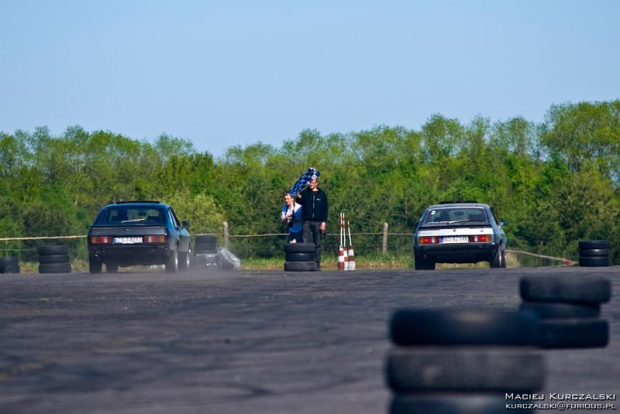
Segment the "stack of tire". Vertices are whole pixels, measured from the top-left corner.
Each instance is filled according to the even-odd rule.
[[[579,266],[584,267],[604,267],[610,265],[609,248],[608,240],[583,240],[579,242]]]
[[[506,394],[531,394],[543,388],[545,373],[543,354],[537,349],[540,331],[537,318],[529,313],[488,310],[443,310],[403,309],[395,312],[390,323],[390,335],[395,348],[390,350],[386,363],[386,381],[393,394],[389,409],[390,414],[504,413],[508,402]],[[531,413],[535,411],[516,408],[510,412],[519,413]]]
[[[19,262],[17,257],[9,257],[7,258],[0,258],[0,273],[20,273],[20,271]]]
[[[50,245],[48,246],[42,246],[37,248],[39,266],[38,267],[39,273],[69,273],[72,271],[70,261],[68,254],[68,246],[64,245]]]
[[[313,243],[288,243],[284,245],[285,257],[284,270],[287,271],[303,272],[312,271],[317,271],[318,269],[316,261],[316,245]]]
[[[519,310],[534,313],[539,317],[542,331],[540,347],[548,349],[561,348],[594,348],[607,346],[609,338],[609,329],[608,322],[600,317],[601,304],[609,301],[611,297],[611,285],[609,280],[595,275],[550,275],[523,277],[520,282],[520,294],[523,301]]]
[[[217,251],[217,237],[212,235],[203,235],[201,236],[196,236],[194,247],[194,255],[191,261],[191,266],[195,268],[210,267],[217,267],[218,258]]]

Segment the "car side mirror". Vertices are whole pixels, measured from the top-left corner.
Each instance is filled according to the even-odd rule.
[[[182,227],[186,229],[189,229],[190,224],[188,220],[184,220],[186,221],[182,221]]]
[[[504,220],[500,221],[499,225],[502,226],[504,226],[508,224],[508,221],[507,220]]]

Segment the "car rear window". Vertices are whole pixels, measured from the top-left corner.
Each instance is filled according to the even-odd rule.
[[[100,213],[96,220],[95,224],[104,225],[164,225],[164,210],[162,209],[150,207],[128,207],[113,207],[107,208]]]
[[[455,208],[449,208],[431,209],[426,216],[423,225],[434,225],[438,224],[443,225],[447,224],[468,223],[474,222],[479,223],[487,223],[488,221],[487,216],[484,210],[485,209],[468,207],[468,208],[457,207]]]

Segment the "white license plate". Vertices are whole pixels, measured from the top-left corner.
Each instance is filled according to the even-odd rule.
[[[116,244],[135,244],[142,243],[143,240],[142,237],[115,237],[113,241],[115,245]]]
[[[453,243],[468,243],[469,241],[469,237],[467,236],[447,236],[441,238],[441,242],[442,244]]]

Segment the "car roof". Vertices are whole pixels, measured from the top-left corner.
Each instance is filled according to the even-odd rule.
[[[443,204],[438,204],[429,206],[427,209],[440,209],[444,208],[465,207],[488,208],[490,207],[486,204],[478,203],[441,203]]]
[[[157,201],[124,201],[120,202],[116,202],[105,205],[103,208],[114,207],[126,206],[133,207],[160,207],[167,208],[170,206],[162,202]]]

